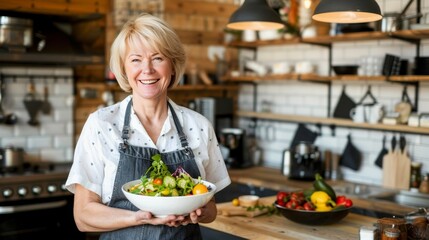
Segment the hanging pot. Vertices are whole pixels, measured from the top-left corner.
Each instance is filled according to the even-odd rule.
[[[24,151],[22,148],[12,147],[6,147],[8,148],[0,149],[0,157],[1,169],[6,172],[13,172],[22,170],[23,165],[24,161]]]

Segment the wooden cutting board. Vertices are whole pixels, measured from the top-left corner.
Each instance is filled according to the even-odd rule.
[[[268,209],[253,209],[249,211],[248,211],[246,207],[236,206],[232,205],[232,203],[228,204],[224,205],[218,206],[218,213],[219,215],[228,216],[239,216],[254,217],[262,215],[268,213]]]
[[[395,184],[396,188],[403,189],[409,189],[410,185],[410,181],[411,161],[409,157],[408,158],[407,150],[405,147],[404,150],[400,152],[398,152],[397,159],[397,169],[395,179]]]
[[[396,182],[395,178],[396,178],[397,167],[398,157],[398,151],[395,149],[391,148],[388,153],[384,156],[383,161],[383,186],[386,187],[391,188],[395,188]]]

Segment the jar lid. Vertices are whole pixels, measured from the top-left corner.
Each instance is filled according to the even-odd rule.
[[[422,163],[420,162],[411,162],[411,166],[414,167],[421,167],[422,165]]]
[[[386,237],[399,237],[400,235],[400,230],[395,228],[388,228],[384,230],[384,233]]]

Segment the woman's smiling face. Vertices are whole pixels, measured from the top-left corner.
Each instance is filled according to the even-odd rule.
[[[124,63],[125,72],[129,83],[133,91],[133,96],[149,99],[155,99],[166,96],[168,87],[173,76],[174,75],[171,60],[167,58],[159,52],[150,47],[147,42],[139,41],[132,41],[128,46],[125,56]]]

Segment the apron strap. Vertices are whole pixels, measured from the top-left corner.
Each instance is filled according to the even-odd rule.
[[[121,136],[124,142],[124,146],[125,148],[128,143],[128,139],[130,138],[130,116],[132,103],[132,99],[131,98],[127,106],[125,115],[124,120],[124,125],[122,131],[122,136]]]
[[[128,104],[126,110],[124,120],[124,124],[122,132],[122,136],[121,136],[124,142],[124,146],[125,148],[128,143],[128,139],[130,138],[130,116],[132,103],[132,99],[131,99]],[[188,143],[186,135],[184,133],[177,116],[172,106],[168,100],[167,103],[169,108],[170,108],[176,129],[177,129],[182,148],[188,149]]]
[[[180,138],[181,146],[186,149],[188,148],[188,145],[187,138],[183,131],[182,126],[181,126],[177,116],[172,106],[168,100],[167,103],[171,111],[174,122],[175,125],[178,132],[179,138]]]

